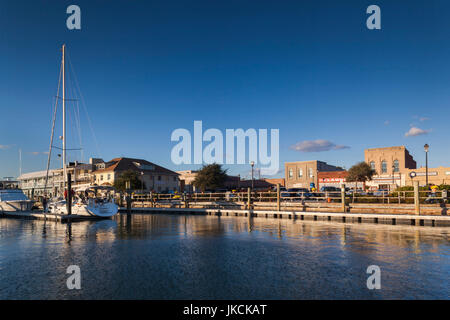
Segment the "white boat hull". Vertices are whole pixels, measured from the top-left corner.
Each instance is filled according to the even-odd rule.
[[[21,189],[0,189],[0,212],[12,212],[31,211],[34,204],[34,201],[28,199]]]
[[[6,212],[4,213],[10,212],[14,212],[31,211],[34,203],[34,201],[28,200],[19,200],[17,201],[0,201],[0,212]]]
[[[77,203],[73,204],[71,212],[73,215],[107,217],[111,217],[118,213],[119,207],[115,203],[111,202],[106,202],[104,203],[88,203],[90,204]],[[65,201],[59,201],[61,202],[53,203],[49,204],[49,212],[59,214],[68,214],[66,205]]]

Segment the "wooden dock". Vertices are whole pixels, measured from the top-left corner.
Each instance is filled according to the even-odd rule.
[[[44,220],[51,221],[55,221],[63,223],[72,222],[87,221],[100,220],[109,219],[107,218],[93,216],[75,215],[63,215],[59,214],[45,213],[41,211],[23,211],[21,212],[16,212],[0,213],[0,218],[4,218],[27,219]]]
[[[398,225],[435,226],[444,227],[450,227],[450,216],[424,215],[396,214],[351,213],[321,212],[287,211],[257,210],[221,209],[191,208],[132,208],[130,213],[145,214],[179,214],[202,215],[229,216],[264,217],[268,218],[291,219],[322,221],[349,222],[356,223],[368,223]],[[119,213],[127,213],[126,208],[121,208]]]

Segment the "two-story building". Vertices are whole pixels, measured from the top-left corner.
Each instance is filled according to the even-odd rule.
[[[107,162],[97,161],[94,163],[95,169],[92,173],[94,182],[98,185],[108,185],[113,186],[116,179],[123,173],[130,170],[136,172],[143,183],[145,191],[161,192],[176,191],[180,191],[179,174],[175,172],[155,164],[146,160],[122,157],[120,158],[115,158]]]
[[[309,188],[312,186],[317,187],[319,183],[318,173],[320,172],[343,171],[343,168],[336,166],[330,165],[325,162],[316,160],[309,161],[285,162],[285,180],[286,188]]]

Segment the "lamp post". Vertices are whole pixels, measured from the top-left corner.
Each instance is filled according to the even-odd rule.
[[[426,185],[428,188],[428,157],[429,145],[427,144],[425,144],[424,147],[426,159]]]
[[[251,185],[253,191],[254,185],[254,168],[255,162],[253,161],[250,162],[251,166]]]
[[[141,188],[142,192],[144,192],[144,188],[143,183],[144,185],[143,178],[144,172],[142,172],[144,171],[140,172],[141,176]]]

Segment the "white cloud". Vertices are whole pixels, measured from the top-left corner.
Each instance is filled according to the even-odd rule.
[[[0,145],[0,150],[5,150],[9,148],[11,147],[8,145]]]
[[[420,116],[419,121],[423,122],[424,121],[430,120],[430,118],[426,117],[421,117]]]
[[[405,137],[416,136],[428,134],[431,130],[427,130],[421,129],[417,127],[413,126],[414,127],[411,127],[409,131],[405,133]]]
[[[46,151],[42,152],[38,152],[36,151],[34,152],[30,152],[31,155],[36,155],[34,156],[39,155],[40,155],[43,154],[41,155],[47,154],[48,156],[48,152]]]
[[[320,139],[318,140],[302,141],[295,144],[290,147],[291,149],[302,152],[320,152],[332,150],[338,150],[351,148],[349,146],[341,145],[336,145],[336,144],[332,142],[327,140]]]
[[[384,126],[385,124],[386,126],[390,124],[390,122],[391,121],[387,120],[384,122]]]

